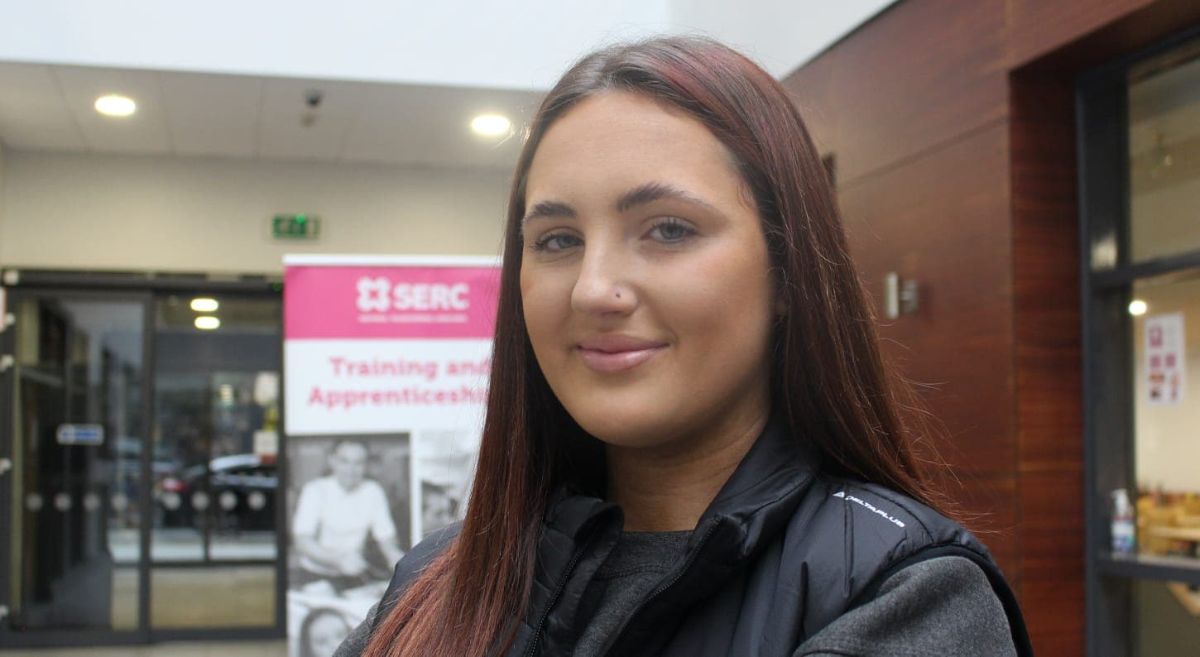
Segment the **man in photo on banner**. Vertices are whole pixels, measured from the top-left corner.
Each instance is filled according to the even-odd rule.
[[[403,556],[385,492],[378,482],[365,477],[368,449],[364,443],[351,440],[341,440],[334,444],[329,457],[330,475],[307,482],[301,490],[292,523],[294,545],[299,557],[299,572],[293,578],[292,586],[298,588],[315,581],[328,581],[338,593],[380,578],[371,576],[366,552],[368,539],[373,539],[386,561],[387,572]]]

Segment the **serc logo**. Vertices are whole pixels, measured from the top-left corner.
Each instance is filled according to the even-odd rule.
[[[360,312],[385,312],[391,309],[391,282],[386,278],[361,277],[357,282],[357,306]]]
[[[356,284],[358,294],[357,301],[357,309],[363,313],[382,313],[394,310],[403,312],[422,311],[446,312],[467,311],[470,306],[469,300],[470,286],[466,283],[418,283],[400,282],[393,284],[387,277],[360,277]]]

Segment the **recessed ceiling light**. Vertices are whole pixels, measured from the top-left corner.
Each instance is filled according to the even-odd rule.
[[[95,110],[102,115],[114,117],[126,117],[135,113],[137,107],[134,100],[126,96],[115,94],[109,94],[97,98],[94,104]]]
[[[1148,306],[1146,302],[1139,299],[1135,299],[1129,303],[1128,309],[1131,315],[1138,316],[1144,315],[1148,311]]]
[[[194,319],[194,324],[197,329],[204,330],[214,330],[220,327],[220,319],[214,316],[200,316]]]
[[[200,312],[214,312],[219,308],[219,304],[216,299],[208,298],[195,298],[190,302],[190,307],[193,311]]]
[[[487,137],[493,137],[506,136],[511,133],[512,126],[511,122],[507,117],[497,114],[482,114],[475,117],[470,124],[472,131],[479,135]]]

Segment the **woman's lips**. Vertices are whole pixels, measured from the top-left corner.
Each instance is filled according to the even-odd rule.
[[[619,352],[606,352],[586,349],[581,347],[578,350],[584,362],[591,368],[597,371],[605,373],[619,372],[633,368],[647,361],[666,348],[666,345]]]
[[[593,370],[604,373],[620,372],[631,369],[649,360],[667,348],[667,344],[649,342],[626,338],[622,337],[587,340],[577,346],[577,350],[585,364]]]

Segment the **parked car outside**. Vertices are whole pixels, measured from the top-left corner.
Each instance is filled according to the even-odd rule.
[[[200,527],[202,519],[207,518],[216,530],[234,530],[273,529],[275,525],[275,508],[278,479],[276,463],[255,454],[235,454],[212,459],[209,463],[190,466],[178,473],[161,477],[155,487],[156,507],[161,515],[161,527]]]

